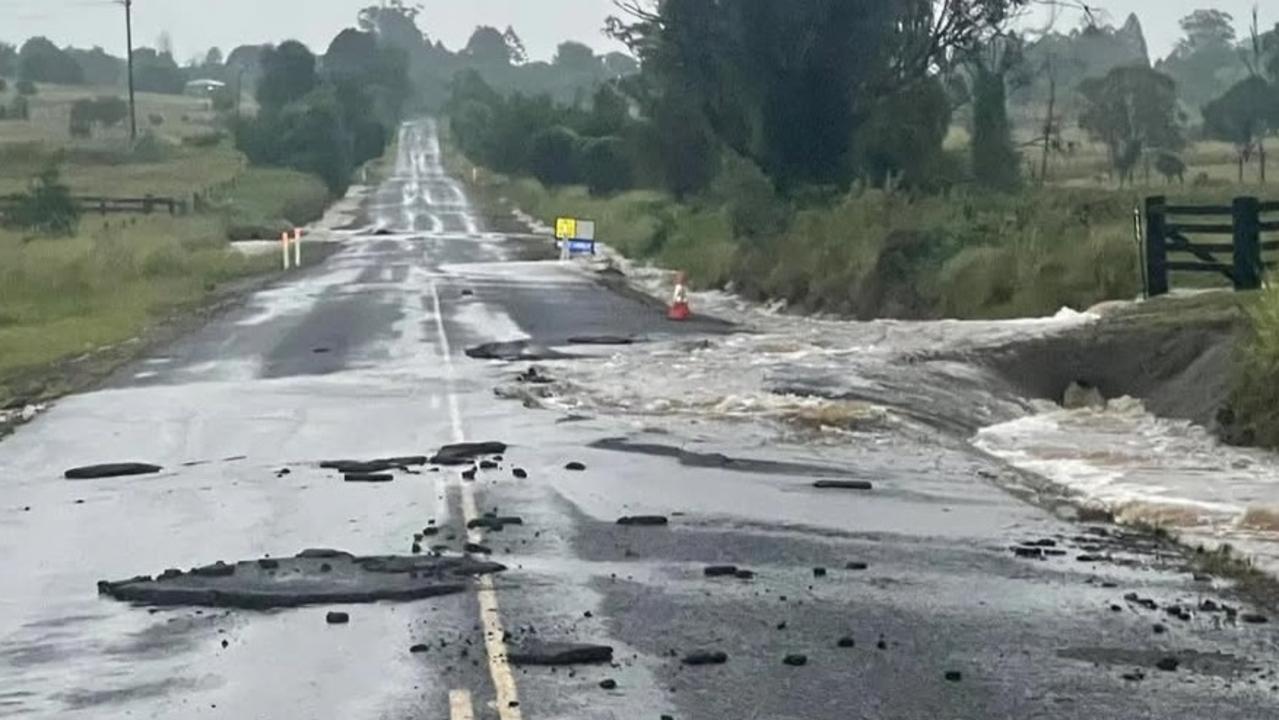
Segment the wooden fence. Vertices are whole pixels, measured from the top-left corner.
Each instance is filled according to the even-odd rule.
[[[94,196],[73,196],[74,201],[82,213],[113,214],[127,213],[132,214],[150,214],[163,211],[171,215],[182,215],[188,213],[191,207],[188,200],[169,197],[148,196],[138,198],[118,198]],[[0,217],[23,200],[21,195],[0,196]]]
[[[1260,289],[1265,272],[1279,264],[1264,257],[1263,253],[1279,250],[1279,236],[1269,240],[1262,237],[1266,233],[1279,233],[1279,202],[1263,202],[1255,197],[1236,197],[1230,205],[1172,205],[1162,195],[1145,199],[1145,273],[1147,296],[1154,297],[1169,292],[1169,272],[1202,272],[1219,273],[1231,281],[1237,291]],[[1228,237],[1229,241],[1202,241],[1197,237]],[[1266,219],[1266,214],[1275,214],[1274,219]]]

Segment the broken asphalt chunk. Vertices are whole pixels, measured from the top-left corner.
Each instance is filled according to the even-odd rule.
[[[389,483],[394,481],[394,476],[386,473],[349,473],[344,475],[344,481],[348,483],[359,483],[374,484]]]
[[[86,466],[69,469],[64,474],[65,479],[75,480],[98,479],[160,473],[163,468],[152,464],[129,462],[131,463],[117,463]]]
[[[663,526],[668,525],[669,521],[666,516],[652,515],[641,515],[639,516],[628,516],[622,517],[617,520],[617,525],[628,526]]]
[[[349,622],[350,618],[348,613],[344,612],[331,611],[326,614],[326,622],[329,624],[345,624]]]
[[[813,487],[819,489],[865,490],[872,490],[873,486],[871,482],[867,481],[849,480],[820,480],[813,483]]]
[[[566,464],[564,469],[571,471],[578,471],[578,472],[586,470],[586,466],[580,462],[574,461]]]
[[[504,571],[504,566],[467,557],[412,557],[390,556],[359,557],[333,550],[311,550],[296,558],[251,560],[233,564],[215,564],[184,573],[172,569],[154,580],[144,577],[117,582],[99,583],[99,592],[118,600],[160,606],[233,607],[247,609],[265,609],[322,604],[342,604],[384,601],[409,601],[466,591],[476,576]]]
[[[512,470],[513,476],[518,479],[527,479],[528,475],[527,471],[522,468],[517,467]]]
[[[508,654],[509,661],[516,665],[563,666],[567,665],[609,663],[613,658],[613,647],[601,645],[555,642],[528,641],[517,648],[512,648]]]
[[[433,465],[461,465],[470,464],[477,458],[484,456],[504,454],[508,446],[504,443],[493,441],[488,442],[462,443],[443,446],[429,461]]]
[[[682,659],[682,663],[686,665],[695,666],[718,664],[723,664],[727,662],[728,657],[726,653],[722,651],[710,651],[702,650],[692,652],[688,654]]]
[[[783,659],[783,663],[788,666],[799,667],[807,664],[807,656],[802,654],[789,654]]]
[[[735,576],[738,572],[737,566],[731,565],[717,565],[705,567],[703,572],[706,577],[716,577]]]

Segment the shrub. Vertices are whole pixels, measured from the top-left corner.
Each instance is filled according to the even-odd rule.
[[[572,184],[578,178],[575,157],[579,142],[577,134],[564,126],[553,126],[534,135],[529,144],[529,164],[532,174],[545,185],[558,186]]]
[[[142,136],[134,146],[131,153],[133,162],[154,163],[162,162],[168,155],[168,149],[164,142],[153,133],[149,132]]]
[[[163,115],[153,113],[148,116],[148,119],[151,125],[157,127],[163,125],[165,121]]]
[[[182,144],[190,147],[201,148],[208,148],[215,147],[221,143],[225,138],[225,133],[218,131],[212,131],[183,137]]]
[[[73,235],[79,223],[79,210],[71,196],[69,187],[61,183],[57,167],[50,167],[40,174],[32,183],[28,193],[19,197],[8,217],[7,224],[20,228],[55,235]]]
[[[740,239],[757,239],[773,236],[783,231],[789,222],[791,210],[778,196],[773,184],[756,164],[750,160],[734,153],[726,153],[720,172],[712,186],[712,195],[725,206],[734,237]]]
[[[625,152],[623,141],[615,137],[606,137],[587,141],[581,155],[581,168],[583,177],[592,195],[600,196],[607,195],[632,187],[634,179],[630,162]]]
[[[17,120],[29,120],[30,116],[30,104],[28,98],[20,95],[13,100],[9,110],[9,118]]]

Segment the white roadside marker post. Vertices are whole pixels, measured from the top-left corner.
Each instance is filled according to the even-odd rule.
[[[294,247],[294,267],[300,268],[302,263],[302,253],[301,248],[302,242],[302,230],[298,228],[295,228],[293,237]]]
[[[281,243],[283,266],[283,270],[288,271],[290,267],[289,238],[288,232],[286,232],[281,235]]]

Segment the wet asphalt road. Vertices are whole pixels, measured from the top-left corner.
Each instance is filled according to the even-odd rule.
[[[469,360],[462,350],[480,342],[528,338],[551,347],[585,334],[697,337],[722,330],[712,325],[671,325],[645,305],[611,294],[574,266],[528,261],[530,246],[478,228],[461,186],[441,174],[433,126],[421,122],[404,130],[399,173],[375,193],[368,210],[372,233],[352,236],[329,260],[255,294],[243,308],[130,367],[99,391],[68,398],[0,445],[0,717],[185,718],[457,718],[468,704],[479,718],[973,718],[1267,718],[1279,713],[1275,624],[1254,625],[1196,609],[1187,621],[1168,616],[1163,606],[1237,601],[1224,580],[1197,581],[1175,556],[1102,535],[1112,530],[1065,522],[1009,494],[990,479],[1007,471],[958,442],[877,435],[861,442],[778,443],[764,429],[723,421],[651,423],[627,417],[568,417],[494,395],[528,365]],[[432,520],[446,529],[441,541],[460,550],[468,501],[526,521],[483,539],[510,570],[495,581],[496,609],[475,592],[418,602],[263,612],[133,607],[96,596],[95,581],[330,546],[364,554],[407,553],[414,534]],[[374,486],[344,484],[318,461],[427,453],[458,438],[509,442],[504,464],[467,486],[454,468]],[[532,637],[603,643],[615,647],[616,666],[512,669],[485,650],[493,626],[516,645]],[[684,462],[668,453],[589,447],[605,438],[828,468],[823,477],[874,481],[872,491],[815,490],[812,472]],[[78,482],[60,479],[70,466],[130,459],[165,465],[159,476]],[[1042,560],[1015,557],[1009,545],[1051,538],[1065,554]],[[678,659],[698,648],[727,652],[727,664],[686,668]],[[755,579],[706,578],[702,568],[725,562],[751,569]],[[618,516],[668,514],[668,528],[620,527]],[[332,608],[351,613],[349,626],[325,625]],[[1131,592],[1156,600],[1157,610],[1123,599]],[[808,656],[802,668],[782,664],[795,652]]]

